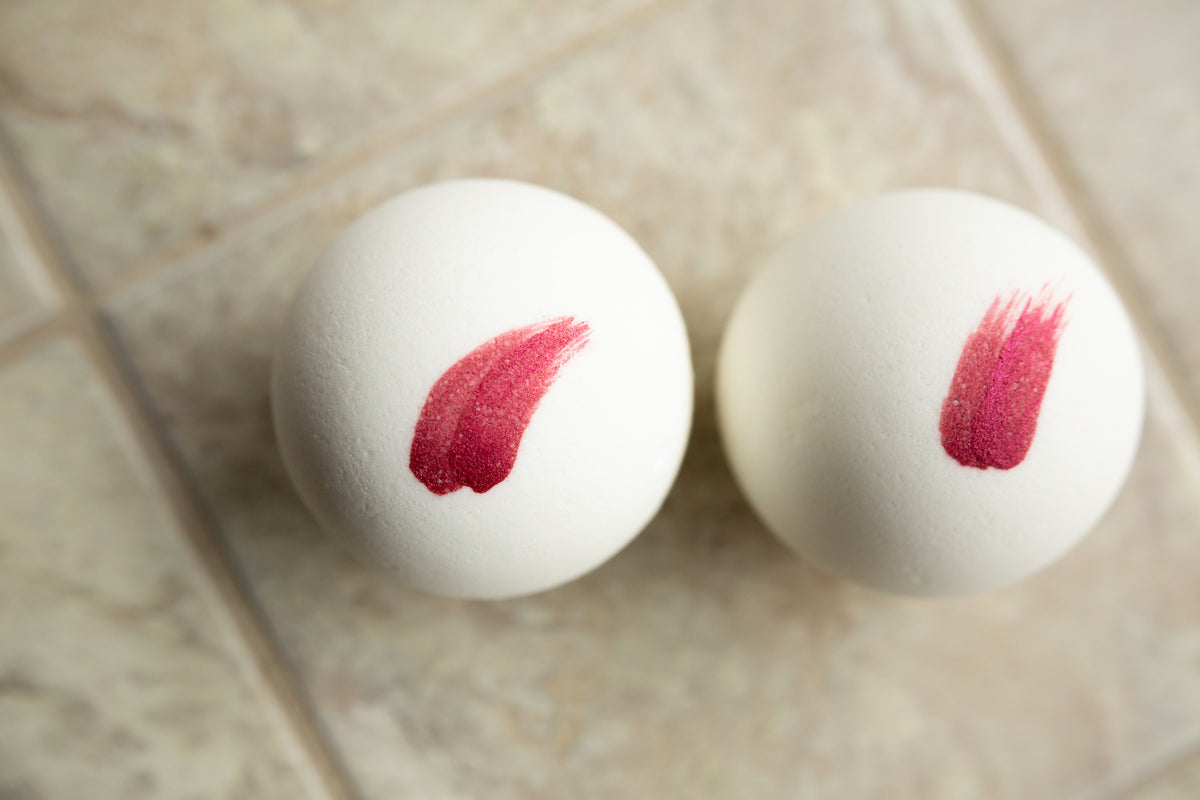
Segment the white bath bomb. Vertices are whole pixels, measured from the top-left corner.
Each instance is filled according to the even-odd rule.
[[[289,474],[313,516],[372,563],[388,568],[410,585],[438,595],[496,599],[535,592],[569,581],[603,563],[632,539],[657,512],[678,470],[692,418],[692,371],[683,319],[665,280],[639,246],[610,220],[581,202],[543,188],[502,180],[464,180],[436,184],[402,194],[354,222],[322,256],[294,299],[278,344],[271,394],[277,439]]]
[[[1084,253],[1063,235],[1023,210],[977,195],[944,189],[897,192],[860,203],[810,228],[774,257],[739,300],[725,334],[718,360],[717,401],[721,433],[736,479],[769,529],[816,564],[879,590],[920,596],[966,593],[1013,582],[1053,562],[1084,536],[1105,513],[1128,473],[1139,440],[1144,408],[1144,376],[1136,335],[1113,289]]]

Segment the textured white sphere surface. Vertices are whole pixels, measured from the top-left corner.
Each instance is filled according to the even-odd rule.
[[[507,180],[462,180],[435,184],[402,194],[354,222],[326,251],[297,293],[277,346],[271,390],[275,428],[284,463],[301,497],[323,527],[415,588],[451,597],[496,598],[537,592],[571,580],[609,559],[644,527],[660,507],[678,471],[692,418],[692,372],[685,327],[673,295],[651,260],[627,234],[599,212],[558,192]]]
[[[775,255],[738,300],[718,357],[717,402],[722,438],[736,478],[753,507],[771,530],[802,555],[824,568],[881,591],[915,595],[963,594],[1013,582],[1058,559],[1099,521],[1126,478],[1139,441],[1144,409],[1144,373],[1135,333],[1115,292],[1080,247],[1036,217],[997,200],[962,192],[932,189],[897,192],[864,201],[811,227]]]

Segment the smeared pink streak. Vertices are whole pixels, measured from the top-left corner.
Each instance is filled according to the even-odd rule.
[[[562,317],[505,332],[482,344],[449,368],[436,382],[427,397],[417,423],[410,451],[410,470],[433,494],[444,495],[466,486],[481,494],[506,479],[514,465],[522,436],[542,398],[564,364],[588,342],[589,326],[570,317]]]
[[[1036,298],[1023,291],[1015,291],[1007,298],[998,295],[963,347],[949,391],[943,403],[939,427],[944,450],[964,467],[1011,469],[1022,462],[1032,444],[1043,398],[1052,370],[1058,342],[1066,322],[1065,313],[1070,297],[1053,304],[1051,290],[1046,286]]]

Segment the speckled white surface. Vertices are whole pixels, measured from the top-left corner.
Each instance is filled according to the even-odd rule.
[[[980,195],[942,190],[913,190],[866,200],[812,226],[779,252],[741,298],[729,324],[718,362],[717,398],[724,443],[739,482],[757,512],[781,538],[818,564],[878,589],[909,594],[959,594],[1015,581],[1059,557],[1097,523],[1123,483],[1137,446],[1144,410],[1144,377],[1137,339],[1117,296],[1085,254],[1066,237],[1023,210]],[[1020,464],[1002,469],[964,466],[944,447],[938,424],[965,343],[995,300],[1018,290],[1038,295],[1047,286],[1065,306],[1065,320],[1031,445]],[[997,436],[1013,436],[1011,423]]]
[[[273,411],[282,454],[297,488],[319,520],[373,563],[393,570],[408,584],[437,594],[487,598],[532,593],[563,583],[607,560],[641,530],[661,505],[680,465],[691,422],[692,374],[684,321],[665,280],[639,246],[607,217],[564,194],[514,181],[460,179],[406,192],[356,221],[330,247],[299,291],[280,338],[273,379]],[[408,464],[418,418],[435,382],[472,349],[507,331],[566,315],[588,326],[586,345],[563,365],[524,432],[511,474],[483,493],[466,488],[435,495]]]

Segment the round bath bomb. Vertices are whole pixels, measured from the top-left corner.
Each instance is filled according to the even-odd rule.
[[[692,418],[692,371],[684,323],[671,291],[651,260],[625,232],[596,210],[557,192],[509,180],[461,180],[432,185],[400,195],[357,220],[330,246],[298,291],[278,343],[272,383],[272,407],[280,452],[298,492],[319,522],[370,562],[390,569],[409,585],[437,595],[495,599],[531,593],[564,583],[598,566],[627,544],[657,512],[678,470]]]
[[[1067,238],[1027,212],[986,197],[949,190],[913,190],[871,198],[815,225],[779,252],[739,299],[725,334],[718,360],[717,399],[721,432],[734,474],[756,512],[783,541],[821,567],[882,591],[916,595],[947,595],[973,592],[1015,581],[1058,559],[1093,527],[1111,503],[1128,473],[1139,439],[1144,407],[1144,376],[1136,335],[1116,294],[1087,256]]]

